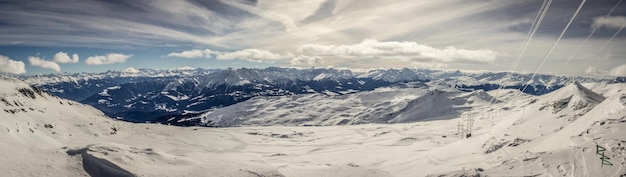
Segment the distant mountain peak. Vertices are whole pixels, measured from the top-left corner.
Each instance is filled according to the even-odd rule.
[[[605,97],[588,89],[578,82],[574,82],[552,93],[545,95],[544,97],[549,99],[553,108],[553,113],[559,112],[567,108],[569,108],[575,111],[583,109],[583,112],[592,108],[598,104],[606,99]]]

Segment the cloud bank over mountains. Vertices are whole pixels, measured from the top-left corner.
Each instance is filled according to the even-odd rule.
[[[239,59],[251,61],[256,62],[265,62],[272,63],[286,59],[289,59],[293,55],[289,53],[285,54],[280,54],[271,52],[266,50],[258,49],[246,49],[235,51],[229,52],[213,51],[209,49],[199,50],[191,50],[179,52],[173,52],[168,54],[167,57],[172,57],[192,59],[201,58],[213,58],[219,60],[232,60]]]
[[[88,57],[85,61],[86,64],[89,65],[102,65],[118,63],[125,63],[128,58],[132,57],[132,55],[128,55],[116,53],[109,53],[111,54],[104,55],[100,55]]]
[[[288,63],[298,66],[319,66],[324,63],[339,64],[346,64],[353,61],[368,60],[378,62],[411,61],[429,63],[447,64],[448,63],[460,63],[477,64],[490,63],[496,61],[497,52],[486,49],[476,50],[458,49],[451,46],[443,48],[437,48],[412,42],[403,41],[401,42],[392,41],[388,42],[380,42],[374,39],[366,39],[359,43],[346,45],[331,45],[309,44],[302,45],[296,51],[282,54],[260,49],[247,49],[230,52],[213,51],[209,49],[199,50],[190,50],[186,51],[169,53],[166,57],[189,58],[213,58],[219,60],[225,60],[242,59],[257,62],[267,62],[271,63],[278,62]]]

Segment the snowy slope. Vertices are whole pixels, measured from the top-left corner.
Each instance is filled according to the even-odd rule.
[[[105,136],[113,136],[118,125],[117,121],[105,118],[101,112],[91,107],[76,102],[56,98],[13,79],[3,77],[0,79],[1,101],[0,106],[3,111],[0,114],[2,118],[0,136],[0,154],[3,158],[0,170],[7,176],[38,176],[42,175],[55,176],[77,176],[84,175],[84,171],[80,170],[78,164],[72,164],[74,161],[64,155],[64,146],[67,150],[68,144],[83,144],[88,143],[90,139]]]
[[[269,126],[273,125],[308,126],[349,125],[375,123],[404,123],[429,120],[456,118],[464,112],[475,106],[486,104],[494,98],[483,91],[464,92],[454,89],[410,88],[397,88],[380,88],[375,90],[335,96],[320,94],[297,95],[274,97],[258,97],[230,106],[214,110],[190,119],[201,119],[204,125],[215,127],[248,126]]]
[[[290,103],[286,99],[306,100],[314,99],[316,103],[328,103],[328,109],[307,105],[320,112],[336,107],[359,105],[348,101],[360,101],[362,105],[388,104],[389,110],[399,111],[412,105],[412,100],[420,99],[455,103],[451,99],[465,99],[464,107],[471,107],[477,112],[484,112],[485,116],[476,116],[472,138],[461,139],[456,135],[458,119],[465,117],[467,113],[445,119],[399,124],[372,124],[312,127],[279,126],[219,128],[166,126],[155,124],[133,124],[110,119],[94,108],[49,95],[14,79],[2,77],[0,81],[0,109],[0,169],[0,176],[247,176],[417,176],[616,176],[626,175],[626,138],[626,89],[626,84],[574,84],[548,95],[516,97],[505,94],[495,99],[502,100],[491,109],[484,98],[490,98],[483,92],[457,92],[446,90],[415,90],[411,88],[382,89],[349,96],[307,95],[311,97],[275,97],[277,101],[267,100],[268,103]],[[604,153],[612,164],[602,166],[600,157],[596,154],[596,144],[607,149]],[[566,105],[562,100],[569,100]]]
[[[570,176],[617,176],[625,174],[626,151],[623,150],[626,140],[623,136],[626,125],[626,102],[618,101],[626,96],[626,92],[607,92],[606,97],[585,88],[582,84],[574,83],[549,94],[538,97],[530,100],[531,104],[516,113],[509,114],[510,120],[501,122],[492,129],[490,137],[482,147],[499,158],[512,158],[493,168],[495,176],[522,176],[542,174],[552,174]],[[596,153],[596,144],[611,149],[611,161],[616,165],[602,167],[600,158]],[[612,84],[598,90],[614,90],[620,88],[624,88],[625,84]],[[538,165],[541,169],[535,169]]]
[[[91,176],[95,177],[114,176],[255,176],[259,175],[270,176],[277,173],[275,168],[261,163],[250,162],[254,157],[228,157],[221,155],[220,151],[239,148],[240,143],[230,140],[229,134],[213,131],[208,136],[217,136],[211,140],[190,138],[193,143],[188,144],[180,139],[194,135],[203,136],[204,133],[197,132],[191,129],[153,125],[130,124],[105,117],[103,113],[89,106],[55,97],[11,78],[0,77],[1,113],[0,130],[0,166],[1,176]],[[215,164],[216,159],[221,164]]]

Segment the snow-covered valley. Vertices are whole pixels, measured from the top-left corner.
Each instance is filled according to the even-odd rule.
[[[396,88],[381,88],[365,92],[335,96],[319,94],[258,97],[203,114],[198,119],[235,126],[226,128],[182,127],[154,124],[135,124],[109,118],[93,107],[53,96],[16,79],[3,77],[0,81],[1,109],[0,120],[0,176],[271,176],[594,176],[626,176],[626,84],[598,82],[568,85],[551,93],[539,96],[527,95],[513,89],[465,92],[450,89],[410,87]],[[468,127],[468,117],[473,117],[470,137],[466,139],[467,128],[459,135],[459,124]],[[441,116],[421,116],[422,112]],[[492,98],[497,101],[489,105]]]

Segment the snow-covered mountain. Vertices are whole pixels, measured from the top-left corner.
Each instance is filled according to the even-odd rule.
[[[0,76],[0,108],[4,111],[0,112],[0,126],[2,130],[0,134],[0,154],[2,158],[0,168],[1,176],[88,176],[81,167],[79,161],[72,160],[65,153],[69,144],[79,144],[86,143],[86,140],[102,137],[115,136],[120,129],[119,122],[106,117],[103,113],[92,107],[68,100],[58,98],[36,88],[32,88],[27,84],[11,78]],[[91,159],[97,161],[96,157]]]
[[[388,87],[404,87],[406,82],[414,85],[426,85],[444,89],[452,88],[469,92],[477,90],[487,91],[496,89],[502,86],[507,89],[521,89],[525,87],[524,83],[529,83],[528,88],[523,92],[536,95],[548,93],[573,80],[581,81],[599,81],[591,78],[573,78],[549,75],[538,75],[531,80],[530,74],[508,73],[445,71],[421,69],[381,69],[362,72],[354,72],[350,70],[318,68],[304,69],[271,67],[262,69],[249,68],[214,70],[199,69],[169,70],[140,69],[133,73],[114,71],[102,73],[94,73],[24,76],[21,79],[30,84],[35,85],[59,97],[73,100],[93,106],[110,116],[133,122],[158,122],[179,125],[197,125],[202,123],[195,121],[180,121],[198,119],[187,119],[212,109],[229,106],[258,96],[278,96],[312,94],[339,95],[355,93]]]
[[[525,94],[513,89],[467,92],[424,85],[380,88],[368,91],[344,95],[309,94],[272,97],[254,98],[234,105],[249,113],[244,115],[262,115],[268,120],[302,120],[298,116],[315,113],[311,120],[334,119],[333,114],[345,113],[355,117],[361,115],[376,115],[377,110],[393,112],[403,118],[410,118],[424,112],[438,113],[435,107],[445,109],[446,105],[462,113],[446,115],[443,119],[396,124],[378,123],[355,125],[331,126],[264,126],[220,128],[166,126],[158,124],[136,124],[110,119],[93,107],[53,96],[41,90],[15,79],[0,77],[0,147],[0,176],[244,176],[366,176],[377,177],[400,176],[618,176],[626,174],[626,94],[624,83],[573,83],[551,93],[538,96]],[[474,115],[471,138],[460,138],[458,127],[470,115]],[[280,118],[278,114],[259,114],[260,109],[270,112],[277,107],[293,113]],[[404,119],[388,119],[393,122],[403,122]],[[498,101],[488,105],[493,96]],[[363,109],[369,105],[376,109]],[[290,125],[277,121],[277,125]],[[253,119],[244,120],[251,124]]]
[[[486,153],[493,153],[500,157],[516,157],[497,166],[494,170],[501,174],[511,176],[521,176],[548,173],[552,173],[568,176],[615,176],[626,175],[625,167],[615,168],[617,162],[624,166],[626,152],[624,148],[625,138],[617,137],[613,133],[621,132],[626,126],[626,93],[619,88],[624,88],[626,84],[611,84],[589,83],[585,84],[573,83],[549,94],[524,100],[528,105],[518,112],[505,115],[510,118],[493,127],[488,141],[483,144]],[[542,170],[527,170],[534,165],[539,165]],[[611,152],[600,152],[601,148],[613,149]],[[513,172],[515,168],[521,168],[526,172]],[[593,91],[583,85],[595,87]],[[603,155],[610,159],[602,159]]]
[[[186,117],[186,120],[200,119],[203,125],[214,127],[273,125],[312,126],[347,125],[375,123],[402,123],[443,119],[449,119],[460,116],[463,112],[470,111],[472,106],[485,105],[494,98],[483,91],[464,92],[450,88],[444,90],[423,88],[381,88],[374,90],[345,95],[334,95],[314,94],[268,97],[257,97],[234,105],[211,111],[192,117]]]
[[[235,160],[236,154],[227,158],[219,151],[227,151],[242,145],[227,140],[228,133],[206,129],[205,132],[194,129],[153,124],[135,124],[111,119],[95,108],[76,102],[56,97],[16,79],[0,76],[0,117],[0,157],[0,176],[50,176],[54,177],[75,176],[105,177],[116,176],[234,176],[254,177],[258,175],[269,176],[280,173],[273,167],[257,162],[251,157],[241,156]],[[212,137],[215,136],[225,138],[190,138],[193,137]],[[183,146],[182,141],[190,143]]]

